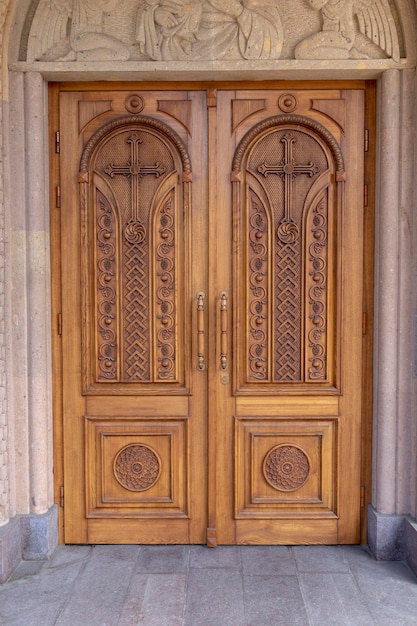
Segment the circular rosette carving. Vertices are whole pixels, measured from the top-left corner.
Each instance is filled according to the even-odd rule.
[[[293,222],[287,222],[282,222],[278,227],[277,232],[277,236],[280,241],[285,244],[289,244],[293,243],[297,241],[299,236],[299,229],[297,225]]]
[[[281,95],[279,99],[278,100],[278,107],[285,113],[290,113],[296,109],[298,102],[297,104],[297,99],[291,94],[286,93],[286,94]]]
[[[134,94],[128,96],[125,100],[125,107],[127,111],[133,114],[138,114],[143,110],[144,106],[144,102],[142,97],[138,94]]]
[[[276,446],[269,451],[265,457],[263,465],[263,471],[265,478],[270,485],[274,488],[281,491],[293,491],[299,489],[306,481],[310,472],[310,464],[307,456],[303,450],[297,446],[284,444]]]
[[[128,242],[134,244],[142,243],[146,236],[146,230],[144,224],[140,221],[133,221],[135,222],[130,222],[126,225],[125,232],[125,237]]]
[[[160,459],[153,449],[143,444],[130,444],[119,451],[116,456],[114,462],[114,474],[119,483],[125,488],[132,491],[145,491],[154,485],[160,477],[161,465]]]

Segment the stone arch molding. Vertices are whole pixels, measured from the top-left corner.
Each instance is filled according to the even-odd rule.
[[[401,2],[392,0],[294,0],[283,2],[279,0],[157,0],[21,0],[22,9],[15,23],[15,35],[11,39],[11,64],[13,69],[41,70],[64,66],[79,71],[104,62],[150,66],[156,63],[191,64],[202,62],[251,62],[259,64],[295,61],[299,64],[308,61],[324,61],[361,62],[361,68],[368,66],[385,68],[402,66],[414,56],[414,49],[409,7],[404,11]]]

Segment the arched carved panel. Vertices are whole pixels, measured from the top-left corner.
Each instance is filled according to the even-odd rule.
[[[85,285],[84,296],[87,318],[84,330],[84,379],[90,392],[96,384],[113,383],[113,392],[119,384],[184,383],[184,370],[178,359],[179,346],[184,343],[184,278],[178,270],[178,263],[185,253],[185,235],[182,231],[183,212],[188,206],[189,185],[183,178],[189,179],[191,171],[188,155],[180,139],[160,122],[139,116],[113,121],[98,131],[86,145],[80,164],[81,195],[84,199],[83,224],[84,233],[82,257]]]
[[[245,314],[236,336],[236,350],[239,354],[240,372],[247,371],[246,378],[239,373],[238,387],[266,385],[303,385],[315,383],[334,385],[337,347],[335,341],[337,302],[334,277],[337,271],[337,215],[343,184],[334,182],[336,173],[344,177],[343,158],[336,141],[328,132],[317,134],[314,121],[297,124],[298,116],[278,116],[259,124],[243,138],[235,153],[233,178],[235,187],[234,208],[239,226],[238,236],[244,252],[237,252],[238,300],[244,295],[246,301]]]
[[[71,63],[96,64],[101,61],[137,61],[147,63],[162,61],[248,60],[253,62],[267,60],[290,60],[339,59],[380,61],[391,60],[398,64],[402,57],[410,56],[412,42],[405,42],[406,36],[411,39],[406,18],[410,9],[403,3],[390,0],[351,0],[342,2],[331,0],[295,0],[289,5],[269,0],[259,0],[255,3],[237,1],[231,7],[218,3],[196,0],[186,3],[182,0],[177,0],[174,6],[165,0],[143,0],[139,3],[91,0],[80,4],[79,0],[30,0],[25,19],[21,19],[15,29],[15,38],[18,43],[17,60],[34,65],[41,63]]]

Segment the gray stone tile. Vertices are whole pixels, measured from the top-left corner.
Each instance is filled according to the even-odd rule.
[[[372,563],[364,563],[351,565],[352,572],[357,584],[365,598],[375,602],[383,603],[402,610],[409,610],[417,613],[417,586],[415,577],[405,564],[398,562],[374,562]]]
[[[304,626],[309,623],[297,577],[291,576],[244,576],[244,603],[247,626],[270,626],[276,624],[287,624],[293,626]]]
[[[244,575],[292,575],[296,574],[295,563],[290,550],[287,546],[242,546],[240,549]]]
[[[141,616],[141,611],[149,576],[148,574],[133,574],[128,591],[126,595],[121,613],[120,619],[117,626],[131,626],[137,624]]]
[[[368,546],[356,545],[346,545],[344,546],[340,546],[343,555],[343,559],[349,566],[354,565],[366,564],[369,565],[375,564],[376,562],[373,556],[370,552]]]
[[[107,562],[121,561],[130,562],[136,561],[141,547],[137,545],[97,545],[93,547],[90,559],[100,561],[104,564]]]
[[[367,604],[355,582],[351,574],[336,573],[332,575],[339,598],[345,612],[348,623],[354,626],[368,626],[373,623],[373,619],[369,610]]]
[[[62,600],[58,602],[51,602],[40,607],[35,610],[23,614],[16,618],[7,620],[7,626],[55,626],[57,620],[62,607]]]
[[[219,546],[215,548],[209,548],[206,546],[196,546],[198,545],[190,547],[190,567],[197,568],[240,568],[241,564],[239,547],[234,546]]]
[[[146,626],[182,626],[184,611],[186,592],[186,574],[149,574],[139,618],[134,622],[130,622],[130,626],[134,624]]]
[[[65,568],[58,570],[43,569],[39,575],[35,576],[8,584],[5,588],[0,588],[0,614],[5,620],[17,619],[20,615],[34,613],[49,605],[62,604],[68,596],[82,566],[81,564],[73,564]]]
[[[377,602],[370,602],[368,605],[369,610],[374,620],[374,623],[380,626],[417,626],[417,606],[412,615],[397,608],[395,609],[388,607],[385,604]]]
[[[347,626],[351,623],[339,596],[332,574],[314,573],[303,573],[298,576],[307,612],[311,626]]]
[[[133,551],[126,550],[132,546],[96,546],[84,566],[74,586],[71,596],[57,622],[58,626],[114,626],[117,622],[122,611],[123,605],[129,586],[135,563]],[[49,571],[53,572],[62,570],[56,569]]]
[[[341,573],[349,571],[349,566],[344,560],[343,549],[339,546],[293,546],[292,550],[296,563],[298,572],[310,572],[333,573],[337,572]]]
[[[189,546],[175,545],[153,545],[151,546],[142,546],[139,551],[136,566],[136,572],[140,573],[185,573],[188,567],[189,553]]]
[[[85,559],[90,556],[93,549],[93,546],[79,545],[60,545],[53,554],[48,564],[50,568],[62,566]]]
[[[246,626],[243,597],[243,586],[240,572],[232,569],[202,569],[192,568],[189,572],[187,590],[187,596],[185,613],[184,626]]]
[[[11,582],[37,575],[45,566],[45,562],[41,561],[22,561],[13,573],[10,579],[10,583]]]

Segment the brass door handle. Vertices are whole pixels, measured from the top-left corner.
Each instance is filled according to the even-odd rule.
[[[197,369],[204,370],[206,366],[205,359],[205,332],[204,311],[204,307],[205,293],[201,291],[196,294],[197,302],[197,348],[198,352]]]
[[[227,292],[223,291],[220,294],[220,331],[221,335],[220,340],[220,369],[223,371],[227,370],[228,366],[227,342],[228,324],[228,317],[227,302],[228,296]]]

